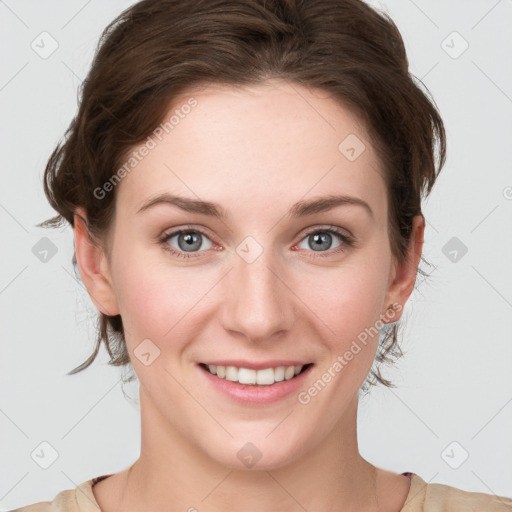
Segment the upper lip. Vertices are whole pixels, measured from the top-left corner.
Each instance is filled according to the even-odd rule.
[[[270,368],[276,368],[282,366],[286,367],[291,366],[296,366],[300,365],[304,366],[311,363],[311,361],[306,362],[302,361],[292,360],[274,360],[270,361],[258,362],[243,360],[218,360],[214,361],[206,361],[201,363],[206,365],[227,366],[233,366],[239,368],[245,368],[249,369],[258,370]]]

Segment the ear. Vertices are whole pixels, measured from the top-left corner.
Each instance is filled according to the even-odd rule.
[[[94,304],[98,310],[107,315],[114,316],[120,313],[112,284],[108,259],[104,251],[98,244],[94,242],[90,235],[87,223],[87,216],[84,209],[80,207],[75,211],[74,217],[75,251],[78,268],[83,282]]]
[[[384,304],[381,318],[384,323],[388,323],[395,322],[400,319],[405,305],[414,288],[418,267],[421,257],[423,247],[425,222],[423,215],[419,214],[413,218],[413,225],[407,253],[406,261],[401,264],[395,261],[390,277],[389,285]]]

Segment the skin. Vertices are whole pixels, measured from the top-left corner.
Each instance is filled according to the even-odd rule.
[[[92,489],[103,512],[146,510],[255,511],[343,510],[400,511],[411,486],[407,477],[373,466],[359,455],[356,426],[359,390],[371,368],[378,345],[378,336],[370,337],[357,355],[306,405],[300,404],[295,393],[271,405],[241,406],[212,388],[196,365],[199,361],[242,358],[253,360],[290,359],[315,362],[303,389],[309,388],[357,338],[359,334],[382,318],[391,303],[405,304],[412,292],[423,245],[424,217],[415,217],[407,264],[398,265],[392,257],[387,228],[387,196],[379,162],[366,133],[353,113],[323,93],[275,79],[262,85],[239,89],[217,85],[179,97],[170,112],[193,96],[199,103],[117,186],[116,212],[106,247],[93,242],[80,217],[87,218],[84,209],[76,210],[75,243],[79,272],[95,305],[105,314],[121,314],[126,330],[126,340],[132,363],[139,380],[142,436],[140,458],[130,467],[105,479]],[[218,203],[229,213],[224,222],[198,213],[187,213],[172,205],[159,205],[137,214],[145,200],[164,191]],[[359,206],[344,206],[296,220],[285,215],[296,201],[338,193],[360,197],[371,206],[373,218]],[[202,228],[208,233],[190,261],[171,255],[158,241],[159,236],[185,227]],[[308,230],[316,227],[320,232],[331,224],[356,236],[358,245],[335,253],[343,242],[335,234],[326,249],[318,248]],[[338,149],[339,143],[352,132],[367,146],[360,156],[351,162]],[[249,265],[235,250],[248,235],[254,238],[264,251]],[[147,367],[133,353],[147,337],[160,349],[160,355]],[[237,453],[249,440],[263,454],[250,470],[237,457]],[[179,251],[178,235],[165,243]],[[400,310],[389,322],[401,318]]]

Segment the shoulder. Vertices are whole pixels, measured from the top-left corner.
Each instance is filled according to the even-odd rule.
[[[512,512],[512,498],[484,493],[467,491],[447,485],[438,483],[428,484],[418,475],[413,474],[412,478],[410,491],[402,512],[471,512],[475,511],[496,512]]]
[[[100,479],[105,477],[98,477],[83,482],[75,488],[64,490],[57,494],[51,502],[50,501],[34,503],[8,512],[98,512],[99,507],[96,501],[91,487]]]
[[[512,512],[512,500],[511,498],[484,493],[467,491],[443,484],[431,484],[427,486],[426,499],[426,511],[450,511],[454,511],[467,512],[479,510],[490,512]]]

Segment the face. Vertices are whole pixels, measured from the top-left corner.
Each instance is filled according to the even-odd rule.
[[[342,424],[345,412],[354,400],[373,363],[379,337],[361,334],[376,326],[390,303],[405,301],[410,290],[411,274],[403,278],[393,263],[387,229],[387,195],[378,160],[363,128],[349,111],[321,92],[274,80],[256,87],[239,89],[217,86],[179,97],[165,119],[177,109],[182,113],[172,129],[159,135],[141,160],[117,185],[116,213],[111,232],[109,263],[102,262],[109,284],[96,292],[122,316],[129,353],[140,382],[142,421],[156,432],[169,431],[223,465],[244,468],[243,450],[261,454],[260,467],[280,467],[322,442]],[[224,379],[206,372],[204,363],[260,369],[309,364],[303,373],[275,384],[243,385]],[[150,202],[163,194],[216,204],[219,215],[211,215],[213,209],[169,201]],[[322,203],[306,208],[308,203],[333,196],[351,197],[353,202]],[[275,372],[259,372],[259,378],[276,376]],[[258,373],[241,371],[249,379]]]

